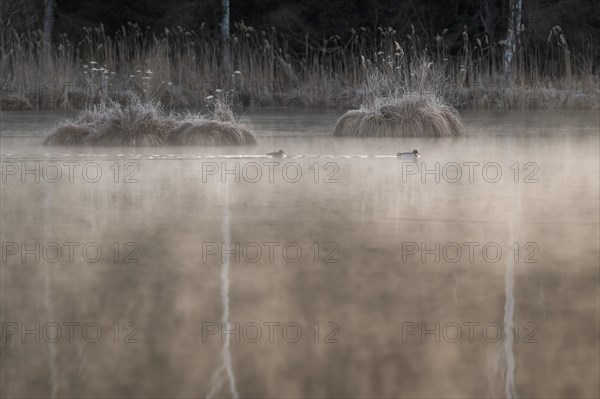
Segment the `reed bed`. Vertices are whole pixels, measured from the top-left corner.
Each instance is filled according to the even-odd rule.
[[[431,63],[437,74],[428,74],[441,96],[455,107],[500,108],[597,107],[600,90],[598,41],[593,37],[583,38],[578,53],[573,50],[558,27],[553,28],[546,43],[531,43],[526,36],[520,38],[521,48],[515,56],[514,74],[507,79],[501,69],[503,42],[490,43],[485,36],[470,38],[466,32],[440,33],[429,43],[414,32],[402,37],[392,28],[379,28],[374,31],[365,28],[351,29],[329,38],[310,36],[301,44],[283,36],[274,29],[260,31],[238,22],[232,29],[231,52],[232,70],[224,69],[218,36],[201,27],[197,32],[179,27],[155,34],[132,23],[109,35],[102,26],[86,28],[76,40],[63,35],[58,36],[49,58],[44,54],[41,31],[19,34],[9,25],[0,25],[0,62],[1,96],[13,99],[1,103],[3,107],[27,108],[27,102],[35,109],[80,109],[89,104],[98,104],[106,97],[119,101],[131,92],[157,100],[168,107],[200,107],[205,97],[219,89],[229,92],[235,105],[287,105],[349,108],[366,101],[364,88],[369,78],[368,69],[376,68],[383,77],[390,76],[407,93],[423,82],[418,73]]]
[[[44,145],[83,146],[141,146],[182,145],[216,146],[223,145],[252,145],[257,143],[256,135],[251,125],[243,121],[237,120],[227,105],[218,101],[212,107],[212,115],[166,113],[160,104],[150,101],[143,101],[138,98],[132,98],[125,105],[111,100],[105,103],[84,108],[75,119],[64,122],[53,128],[44,141]]]

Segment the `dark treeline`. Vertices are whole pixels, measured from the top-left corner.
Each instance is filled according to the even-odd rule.
[[[401,35],[410,34],[414,26],[415,32],[429,43],[447,28],[446,37],[455,37],[455,47],[461,47],[461,36],[465,26],[471,38],[484,40],[485,36],[492,42],[500,41],[506,36],[509,7],[509,0],[302,0],[231,0],[231,23],[242,21],[247,25],[262,30],[273,27],[301,49],[305,45],[307,34],[311,43],[318,43],[319,39],[341,34],[351,29],[366,28],[374,31],[379,27],[392,27]],[[129,0],[80,0],[62,1],[58,0],[55,9],[54,36],[65,33],[70,37],[77,35],[83,27],[102,24],[108,34],[114,33],[122,26],[131,22],[157,33],[163,32],[165,28],[180,26],[187,30],[210,32],[217,35],[222,13],[221,0]],[[552,27],[560,25],[570,45],[575,49],[588,37],[600,38],[600,0],[524,0],[523,5],[523,23],[530,41],[539,43],[545,41]],[[2,0],[2,20],[21,32],[42,29],[45,0]]]

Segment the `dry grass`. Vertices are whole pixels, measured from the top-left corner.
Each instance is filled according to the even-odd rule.
[[[401,35],[392,28],[348,30],[325,40],[315,35],[306,38],[305,52],[292,51],[294,41],[274,30],[258,31],[239,22],[232,30],[231,57],[234,73],[227,72],[220,65],[222,59],[218,37],[204,30],[188,31],[179,27],[156,35],[131,23],[112,36],[101,27],[84,29],[76,41],[61,34],[53,50],[51,63],[44,60],[41,33],[36,31],[19,34],[10,26],[0,24],[0,80],[5,83],[0,89],[0,96],[24,95],[38,109],[80,108],[85,103],[99,104],[106,96],[116,101],[126,92],[132,90],[143,96],[176,107],[197,107],[218,88],[231,90],[233,103],[245,105],[293,105],[327,107],[353,107],[366,100],[362,91],[370,76],[365,71],[376,67],[380,80],[393,82],[403,93],[424,90],[423,83],[454,106],[497,108],[597,107],[600,90],[599,66],[600,50],[596,37],[582,38],[582,44],[576,47],[566,41],[557,27],[553,28],[546,44],[530,43],[527,36],[519,38],[523,46],[515,60],[514,75],[507,82],[501,69],[503,43],[489,43],[486,38],[471,38],[464,32],[443,33],[430,42],[415,34]],[[423,73],[431,77],[427,82],[422,79]],[[461,40],[463,44],[458,50],[455,43]]]
[[[334,136],[367,137],[409,137],[430,136],[434,137],[457,136],[462,135],[463,125],[459,114],[455,109],[433,94],[420,94],[412,93],[393,98],[385,98],[377,100],[372,105],[364,106],[357,110],[351,110],[342,115],[336,124]]]
[[[90,107],[82,110],[76,119],[62,123],[53,129],[45,139],[44,145],[132,146],[159,146],[164,144],[179,145],[256,145],[256,135],[251,125],[237,120],[227,106],[219,102],[210,117],[198,114],[179,115],[165,112],[158,104],[151,102],[143,102],[135,97],[125,105],[114,102]],[[224,114],[228,119],[222,120]]]
[[[22,96],[12,95],[5,95],[0,98],[0,110],[11,111],[17,111],[34,110],[31,104],[26,98]]]
[[[256,144],[256,135],[246,126],[237,123],[208,120],[201,118],[193,117],[195,118],[186,118],[180,121],[168,132],[167,142],[170,144],[211,146],[218,145],[252,145]]]

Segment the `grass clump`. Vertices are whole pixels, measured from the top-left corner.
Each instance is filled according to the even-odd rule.
[[[453,136],[458,136],[462,134],[463,126],[459,113],[451,106],[434,94],[423,94],[411,93],[395,98],[382,98],[367,106],[363,106],[359,109],[346,112],[337,122],[333,136],[368,137],[407,137],[430,136],[436,137]]]
[[[52,129],[44,141],[45,145],[129,146],[190,145],[249,145],[256,144],[256,134],[250,124],[237,120],[227,104],[219,100],[215,101],[211,109],[213,115],[191,114],[177,114],[165,112],[159,103],[151,101],[145,102],[134,96],[130,101],[124,104],[112,101],[88,107],[81,111],[76,119],[64,122]]]
[[[410,68],[394,67],[388,63],[372,63],[361,57],[365,83],[363,87],[363,102],[359,109],[348,111],[338,119],[333,136],[368,137],[417,137],[421,136],[440,137],[461,135],[463,130],[462,120],[457,110],[444,99],[449,80],[444,76],[444,66],[422,58]]]
[[[15,111],[32,110],[33,108],[30,102],[26,98],[22,96],[12,95],[2,95],[0,98],[0,110],[9,111]]]

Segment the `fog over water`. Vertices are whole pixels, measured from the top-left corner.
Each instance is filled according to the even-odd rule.
[[[255,147],[174,147],[142,148],[42,147],[42,135],[54,122],[74,114],[55,112],[2,113],[0,147],[2,157],[0,314],[2,329],[0,377],[3,397],[264,397],[597,397],[600,391],[599,301],[600,213],[598,111],[463,112],[465,136],[451,139],[417,138],[377,139],[333,138],[333,124],[342,112],[268,108],[240,112],[255,125],[260,141]],[[415,161],[398,159],[394,154],[417,149],[423,156]],[[263,156],[281,148],[290,156],[281,160]]]

